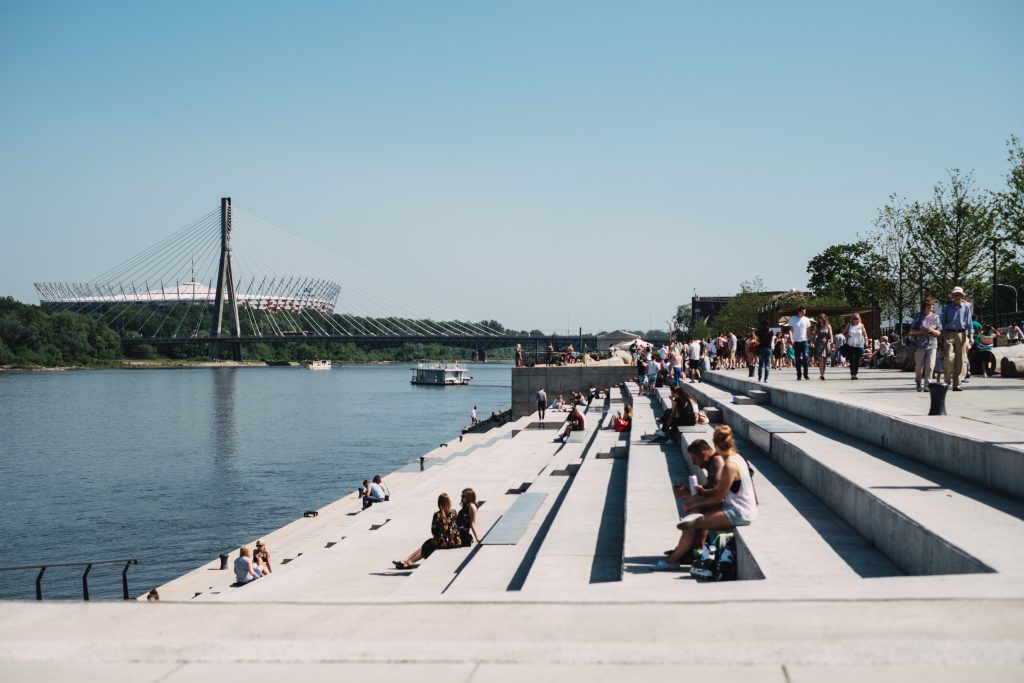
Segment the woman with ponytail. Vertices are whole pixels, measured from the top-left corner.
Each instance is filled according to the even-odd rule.
[[[729,531],[736,527],[750,524],[757,518],[757,499],[752,480],[752,470],[743,457],[737,452],[731,427],[723,425],[715,429],[713,439],[717,454],[724,458],[725,464],[716,487],[710,496],[690,498],[684,508],[688,513],[676,527],[683,532],[675,549],[666,560],[659,560],[654,569],[663,570],[676,568],[689,555],[699,534],[705,531]]]

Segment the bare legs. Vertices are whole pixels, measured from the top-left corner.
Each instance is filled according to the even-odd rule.
[[[694,545],[698,535],[705,531],[725,531],[733,529],[733,525],[720,507],[714,510],[705,512],[704,517],[693,527],[682,532],[680,539],[675,549],[665,562],[669,564],[679,564]]]

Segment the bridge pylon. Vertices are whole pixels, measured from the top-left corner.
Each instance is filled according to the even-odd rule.
[[[221,253],[217,279],[216,296],[210,335],[209,354],[211,359],[216,360],[220,358],[222,328],[226,293],[230,310],[231,335],[238,340],[241,333],[233,270],[231,246],[231,197],[221,198]],[[231,351],[232,359],[240,361],[242,358],[240,341],[235,341],[227,344]]]

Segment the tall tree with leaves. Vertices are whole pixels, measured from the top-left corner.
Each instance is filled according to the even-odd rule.
[[[860,240],[856,242],[830,246],[809,261],[807,267],[809,277],[808,286],[817,297],[825,297],[844,300],[849,306],[878,306],[882,297],[881,274],[885,269],[881,258],[875,251],[871,242],[867,240]]]
[[[677,308],[674,318],[676,334],[678,337],[685,338],[691,334],[692,320],[692,304],[680,304]]]
[[[899,326],[899,336],[903,337],[903,328],[906,318],[914,313],[915,286],[914,275],[920,276],[923,261],[917,254],[914,245],[910,219],[916,207],[906,207],[902,199],[893,194],[885,206],[881,208],[874,222],[875,230],[871,236],[875,252],[880,257],[878,264],[883,282],[880,292],[882,314]],[[922,289],[921,278],[917,277],[918,290]]]
[[[765,287],[760,277],[756,277],[752,280],[741,282],[740,287],[740,292],[721,309],[714,321],[714,326],[720,331],[732,331],[739,335],[756,326],[758,310],[769,302],[770,297],[764,294]]]
[[[1024,147],[1018,137],[1012,135],[1007,143],[1010,168],[1006,177],[1007,183],[1005,190],[993,194],[993,203],[995,208],[996,228],[995,242],[999,266],[997,270],[997,282],[1020,289],[1024,288],[1024,281],[1019,277],[1024,268]],[[1012,304],[1006,299],[1008,306],[1000,306],[1000,310],[1009,310],[1015,304],[1019,307],[1019,297],[1014,295]],[[1009,297],[1011,291],[1003,289],[997,292]]]
[[[926,255],[925,270],[934,292],[942,297],[956,286],[963,286],[975,302],[984,301],[991,290],[988,278],[995,230],[994,212],[990,201],[976,189],[972,174],[953,169],[949,173],[949,182],[936,184],[932,198],[917,211],[910,215],[910,229],[917,248]]]

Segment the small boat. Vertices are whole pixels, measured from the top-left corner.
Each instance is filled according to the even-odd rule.
[[[455,363],[420,363],[414,370],[411,383],[416,384],[441,386],[454,385],[468,385],[472,377],[467,374],[467,369]]]
[[[302,365],[306,368],[312,370],[330,370],[332,367],[332,361],[328,359],[314,359],[312,360],[303,360]]]

